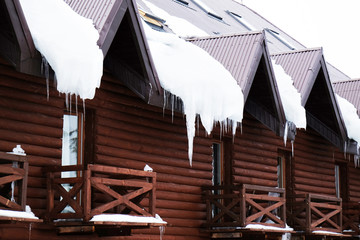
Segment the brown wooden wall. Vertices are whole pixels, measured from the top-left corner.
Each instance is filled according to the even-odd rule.
[[[314,193],[331,195],[335,196],[335,152],[338,150],[330,143],[310,128],[309,127],[306,131],[298,129],[294,145],[293,172],[294,193],[298,194],[307,192]]]
[[[202,127],[195,138],[194,145],[193,166],[189,167],[185,118],[180,114],[176,113],[173,120],[170,112],[157,107],[149,106],[108,74],[106,74],[94,100],[86,101],[85,118],[88,123],[91,119],[94,145],[87,145],[87,161],[96,163],[136,169],[143,169],[147,163],[157,172],[157,212],[168,224],[163,239],[184,239],[195,240],[208,239],[208,235],[200,232],[200,226],[205,220],[205,205],[201,198],[201,186],[211,184],[212,172],[212,143],[216,140],[211,136],[207,137]],[[46,208],[46,182],[42,167],[61,164],[62,126],[62,119],[65,108],[64,95],[58,93],[51,83],[50,90],[50,98],[47,102],[45,80],[18,73],[4,62],[0,60],[0,151],[10,151],[15,145],[20,144],[26,152],[30,163],[28,202],[37,216],[42,216]],[[244,183],[275,187],[277,183],[277,159],[280,150],[291,151],[290,143],[285,149],[283,140],[246,113],[242,125],[242,133],[238,130],[232,149],[233,183]],[[345,159],[342,153],[309,128],[307,132],[299,130],[294,145],[293,172],[294,188],[296,193],[311,192],[335,195],[334,178],[334,163]],[[349,165],[350,183],[356,182],[349,187],[351,199],[360,200],[360,186],[359,169]],[[135,237],[123,237],[123,239],[159,239],[159,230],[154,228],[147,230],[135,230]],[[40,234],[46,238],[56,232],[41,230],[49,234]],[[70,239],[69,236],[56,239]]]

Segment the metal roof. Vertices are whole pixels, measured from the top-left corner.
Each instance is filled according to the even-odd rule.
[[[233,76],[237,81],[239,85],[243,90],[246,98],[247,88],[251,87],[251,82],[254,76],[261,57],[263,56],[262,45],[264,40],[264,36],[262,32],[251,32],[253,33],[248,33],[233,35],[228,35],[216,37],[209,37],[189,39],[190,42],[202,48],[223,65]]]
[[[206,5],[222,18],[222,21],[208,14],[196,4],[195,4],[193,0],[188,0],[188,5],[182,4],[175,0],[135,0],[142,9],[151,13],[151,9],[145,3],[149,2],[165,11],[169,14],[186,20],[207,33],[208,35],[215,36],[244,33],[249,31],[249,27],[250,27],[251,31],[262,31],[265,29],[266,42],[270,53],[273,54],[288,51],[293,49],[300,50],[307,48],[305,46],[254,11],[245,5],[233,0],[206,0]],[[349,77],[331,65],[329,63],[327,67],[332,81],[348,80]],[[242,19],[244,23],[240,23],[231,13],[234,13]],[[251,26],[246,26],[247,22]]]
[[[320,62],[322,58],[323,54],[321,48],[316,48],[312,49],[307,49],[300,51],[294,51],[281,53],[277,54],[273,54],[272,57],[275,61],[275,63],[281,65],[286,73],[291,76],[294,82],[294,85],[300,93],[302,97],[302,105],[305,106],[306,101],[309,95],[310,91],[317,76],[320,68]]]
[[[266,107],[265,112],[270,112],[269,118],[275,117],[280,125],[275,126],[274,120],[264,119],[260,116],[255,116],[260,121],[281,135],[282,127],[285,122],[285,117],[282,106],[280,95],[279,95],[270,61],[270,55],[266,46],[264,32],[248,32],[248,33],[229,35],[194,38],[188,40],[206,51],[214,58],[222,64],[232,75],[236,80],[243,91],[246,104],[254,100],[260,102],[262,101],[261,105]],[[251,100],[249,94],[252,89],[257,89]],[[264,74],[258,76],[255,74]],[[264,91],[267,85],[268,89]]]
[[[63,0],[73,9],[79,14],[93,20],[100,34],[98,44],[106,57],[116,35],[123,25],[130,25],[127,29],[122,28],[125,33],[122,37],[125,41],[134,41],[133,48],[129,49],[131,51],[129,57],[137,58],[141,66],[135,74],[125,69],[123,73],[118,76],[120,80],[124,80],[119,77],[127,76],[126,83],[133,84],[136,73],[142,75],[143,79],[140,86],[136,90],[141,93],[143,98],[148,101],[147,97],[142,89],[151,89],[146,94],[152,96],[153,100],[162,93],[162,92],[147,44],[143,31],[138,12],[133,0],[106,0],[102,1],[92,0]],[[42,76],[41,69],[41,57],[35,47],[20,4],[19,0],[6,0],[0,4],[1,22],[0,27],[0,53],[21,72],[38,76]],[[115,74],[117,69],[113,69]],[[136,88],[135,84],[131,87]]]
[[[352,80],[337,82],[333,83],[334,89],[337,94],[346,99],[350,102],[356,107],[358,115],[360,116],[360,79],[352,79]]]
[[[324,59],[322,48],[317,48],[313,49],[307,49],[299,51],[293,51],[271,55],[275,62],[275,63],[281,65],[286,73],[292,77],[295,86],[302,96],[302,105],[306,108],[307,114],[308,126],[311,122],[313,128],[326,138],[339,147],[342,148],[347,139],[346,128],[341,115],[328,73],[327,66]]]

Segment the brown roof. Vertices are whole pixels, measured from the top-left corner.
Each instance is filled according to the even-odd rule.
[[[316,48],[314,49],[308,49],[297,51],[286,52],[278,54],[272,55],[272,57],[275,61],[275,63],[281,65],[286,73],[291,76],[294,82],[294,85],[300,93],[302,97],[302,104],[304,107],[308,97],[311,89],[320,69],[320,62],[322,58],[323,53],[321,48]]]
[[[338,82],[333,83],[334,89],[337,94],[346,99],[350,102],[356,107],[358,115],[360,116],[360,79],[355,79],[351,80]]]
[[[153,65],[138,13],[133,0],[106,0],[102,1],[92,0],[64,0],[79,14],[93,20],[100,34],[98,44],[102,50],[105,56],[112,45],[117,34],[122,29],[122,36],[121,43],[133,41],[131,46],[129,56],[136,59],[132,62],[136,69],[129,70],[128,66],[122,69],[118,77],[143,98],[148,101],[149,95],[156,96],[161,93],[161,89],[154,66]],[[0,22],[5,24],[0,24],[0,53],[10,62],[15,66],[18,71],[34,75],[43,76],[40,70],[41,62],[41,57],[34,47],[33,41],[20,5],[19,1],[13,0],[6,0],[0,3]],[[111,61],[117,61],[116,57],[112,56]],[[120,28],[123,24],[132,26]],[[114,67],[118,62],[110,64]],[[113,72],[117,76],[119,72]],[[139,74],[143,77],[138,77]]]
[[[243,90],[245,99],[246,99],[249,92],[252,81],[254,77],[261,58],[263,54],[262,44],[264,40],[264,35],[261,31],[241,34],[227,35],[215,37],[208,37],[189,39],[189,41],[202,48],[223,65],[233,76],[237,81],[239,85]]]
[[[280,64],[286,73],[291,76],[294,82],[294,85],[301,94],[302,98],[302,104],[305,108],[307,112],[307,121],[308,125],[315,129],[320,134],[340,148],[342,149],[347,139],[346,128],[343,121],[332,86],[327,69],[326,63],[323,54],[322,48],[317,48],[313,49],[308,49],[297,51],[286,52],[272,55],[272,57],[275,61],[276,64]]]
[[[245,109],[256,117],[260,121],[282,136],[283,127],[285,123],[285,118],[279,93],[277,87],[270,61],[270,55],[265,43],[265,36],[264,32],[249,32],[247,33],[219,36],[205,37],[189,39],[187,40],[202,48],[223,65],[233,76],[243,90],[245,102]],[[265,108],[260,111],[269,113],[268,117],[274,120],[266,120],[261,116],[256,114],[259,110],[260,105]]]

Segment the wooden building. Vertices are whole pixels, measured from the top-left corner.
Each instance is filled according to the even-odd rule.
[[[148,217],[159,214],[167,223],[163,239],[195,240],[227,237],[249,239],[277,239],[285,232],[294,232],[284,227],[297,210],[294,195],[306,194],[306,200],[319,199],[334,202],[320,211],[325,215],[315,220],[323,219],[332,226],[330,231],[339,232],[339,224],[328,211],[335,211],[334,218],[341,214],[340,188],[335,187],[336,178],[335,171],[337,165],[340,174],[352,170],[342,152],[347,137],[328,77],[322,52],[315,49],[311,62],[315,73],[302,81],[307,96],[303,103],[308,113],[308,128],[297,132],[292,156],[291,145],[284,146],[283,137],[286,122],[270,59],[264,31],[188,40],[204,49],[228,68],[243,90],[245,99],[245,111],[241,129],[233,136],[218,125],[209,137],[200,125],[194,141],[193,164],[189,167],[185,120],[181,113],[164,109],[164,95],[158,80],[136,8],[132,0],[115,1],[104,5],[105,14],[93,17],[90,7],[76,5],[76,1],[65,1],[79,14],[93,18],[100,35],[99,44],[104,54],[104,72],[101,85],[93,100],[86,101],[85,106],[73,97],[68,107],[64,98],[51,83],[48,97],[46,81],[41,71],[41,58],[33,43],[18,1],[4,0],[0,5],[0,152],[8,152],[19,143],[26,152],[26,158],[0,153],[3,174],[14,175],[2,184],[18,181],[26,182],[26,187],[18,184],[15,193],[19,206],[13,206],[1,192],[0,208],[24,209],[24,201],[40,219],[0,218],[0,239],[7,239],[160,239],[159,223],[89,221],[91,217],[103,212],[129,214]],[[62,166],[64,119],[74,119],[76,123],[77,166]],[[250,228],[248,224],[279,227],[275,230]],[[358,198],[355,185],[348,195],[354,202]],[[237,53],[230,56],[218,54],[230,48]],[[62,178],[59,172],[72,171],[71,178]],[[312,230],[308,227],[299,230],[302,237]],[[143,171],[146,163],[153,169],[153,173]],[[19,162],[23,170],[7,162]],[[306,216],[307,209],[299,210],[301,217]],[[298,64],[297,69],[307,69],[307,65]],[[69,192],[65,192],[64,184],[72,187]],[[65,207],[71,207],[73,211],[65,212]],[[28,197],[19,201],[26,191]],[[89,1],[94,8],[97,1]],[[286,216],[286,208],[293,214]],[[320,102],[318,96],[327,96]],[[353,174],[349,181],[358,178]],[[289,134],[291,141],[295,136]],[[176,109],[181,109],[181,102]]]
[[[358,171],[350,161],[357,152],[356,144],[347,137],[346,130],[329,77],[321,48],[282,53],[273,55],[276,63],[281,65],[294,81],[294,85],[302,95],[302,103],[306,110],[307,118],[307,130],[297,130],[293,156],[289,155],[285,161],[286,177],[286,186],[288,210],[290,210],[289,223],[293,227],[307,231],[307,234],[312,234],[316,231],[323,231],[340,232],[351,229],[343,233],[349,235],[358,235],[358,228],[354,222],[354,211],[347,209],[350,204],[358,198],[356,191],[350,190],[352,184],[358,185],[352,174]],[[313,215],[307,215],[306,225],[299,210],[306,206],[297,206],[301,194],[307,203],[312,209]],[[326,203],[332,206],[326,211]],[[352,212],[350,217],[347,212]]]

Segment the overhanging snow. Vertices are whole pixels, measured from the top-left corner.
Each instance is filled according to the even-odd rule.
[[[184,112],[186,117],[188,140],[188,149],[190,164],[192,160],[193,143],[193,139],[195,135],[195,126],[196,114],[200,115],[201,123],[210,135],[215,121],[224,122],[227,124],[227,120],[232,120],[233,134],[235,134],[237,123],[242,121],[243,115],[244,99],[242,91],[240,87],[230,73],[217,61],[202,49],[184,40],[173,34],[160,32],[151,29],[144,21],[143,24],[150,49],[159,78],[162,87],[167,91],[181,98],[184,105]]]
[[[99,34],[95,28],[92,20],[83,17],[74,12],[63,0],[19,0],[32,36],[36,48],[46,59],[54,71],[56,78],[58,91],[62,93],[79,95],[83,99],[92,99],[95,94],[95,89],[99,87],[103,70],[103,55],[97,44],[99,38]]]

